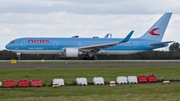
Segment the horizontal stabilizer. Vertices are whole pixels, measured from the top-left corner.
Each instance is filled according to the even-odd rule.
[[[148,45],[151,46],[157,46],[162,45],[173,42],[175,41],[167,41],[165,42],[161,42],[150,44]]]

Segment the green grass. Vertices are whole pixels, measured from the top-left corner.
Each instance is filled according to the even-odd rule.
[[[13,101],[56,101],[54,100],[61,101],[117,101],[178,101],[180,98],[180,85],[176,84],[165,85],[159,84],[147,84],[133,85],[131,88],[130,85],[125,85],[113,87],[105,86],[66,86],[57,88],[47,87],[51,85],[51,80],[55,78],[63,78],[68,85],[73,85],[75,81],[75,78],[80,77],[86,77],[89,83],[92,83],[92,78],[96,76],[101,76],[105,79],[106,83],[112,80],[115,80],[117,76],[140,75],[149,75],[153,74],[156,75],[159,81],[166,80],[180,80],[180,76],[179,69],[180,67],[92,67],[80,68],[75,68],[4,68],[0,69],[0,81],[8,80],[11,79],[17,81],[21,79],[29,79],[27,80],[36,79],[42,79],[44,87],[38,88],[33,87],[23,88],[0,88],[0,100]]]
[[[52,79],[57,78],[62,78],[65,80],[66,84],[74,84],[75,79],[78,77],[85,77],[87,78],[89,83],[92,83],[92,78],[98,76],[100,76],[104,78],[106,82],[108,82],[112,80],[115,80],[117,76],[123,76],[136,75],[134,76],[143,75],[149,75],[153,74],[157,76],[157,78],[159,81],[166,80],[180,80],[180,78],[179,67],[102,67],[89,67],[85,68],[81,67],[83,68],[2,68],[0,71],[0,80],[3,81],[9,79],[15,80],[26,79],[30,80],[33,79],[39,79],[43,80],[43,85],[45,85],[47,86],[51,84]]]
[[[128,85],[117,86],[113,87],[107,86],[82,86],[84,87],[76,86],[63,87],[55,88],[48,87],[36,88],[32,87],[28,88],[1,88],[0,92],[0,96],[1,100],[14,101],[56,101],[54,100],[61,101],[110,101],[178,101],[180,97],[179,95],[180,91],[180,85],[175,84],[173,85],[168,85],[156,84],[154,85],[134,85],[131,87]]]

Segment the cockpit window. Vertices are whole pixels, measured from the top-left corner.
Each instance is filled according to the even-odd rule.
[[[10,44],[15,44],[15,42],[13,41],[11,41]]]

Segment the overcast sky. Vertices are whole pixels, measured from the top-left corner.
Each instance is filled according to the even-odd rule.
[[[70,37],[75,35],[79,35],[81,37],[91,37],[95,36],[104,37],[108,33],[112,33],[114,38],[123,38],[132,30],[134,30],[133,38],[138,37],[142,35],[166,12],[173,12],[172,16],[165,34],[163,41],[167,41],[171,40],[173,41],[180,42],[180,0],[0,0],[0,50],[5,49],[5,45],[15,38],[24,37]]]

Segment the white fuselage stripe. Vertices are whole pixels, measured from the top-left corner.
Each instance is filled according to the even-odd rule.
[[[14,52],[24,54],[58,54],[63,53],[63,50],[11,50]],[[145,51],[146,50],[123,50],[119,51],[121,50],[116,51],[104,50],[100,51],[96,54],[101,55],[119,55],[123,54],[121,55],[126,54],[132,54]]]

